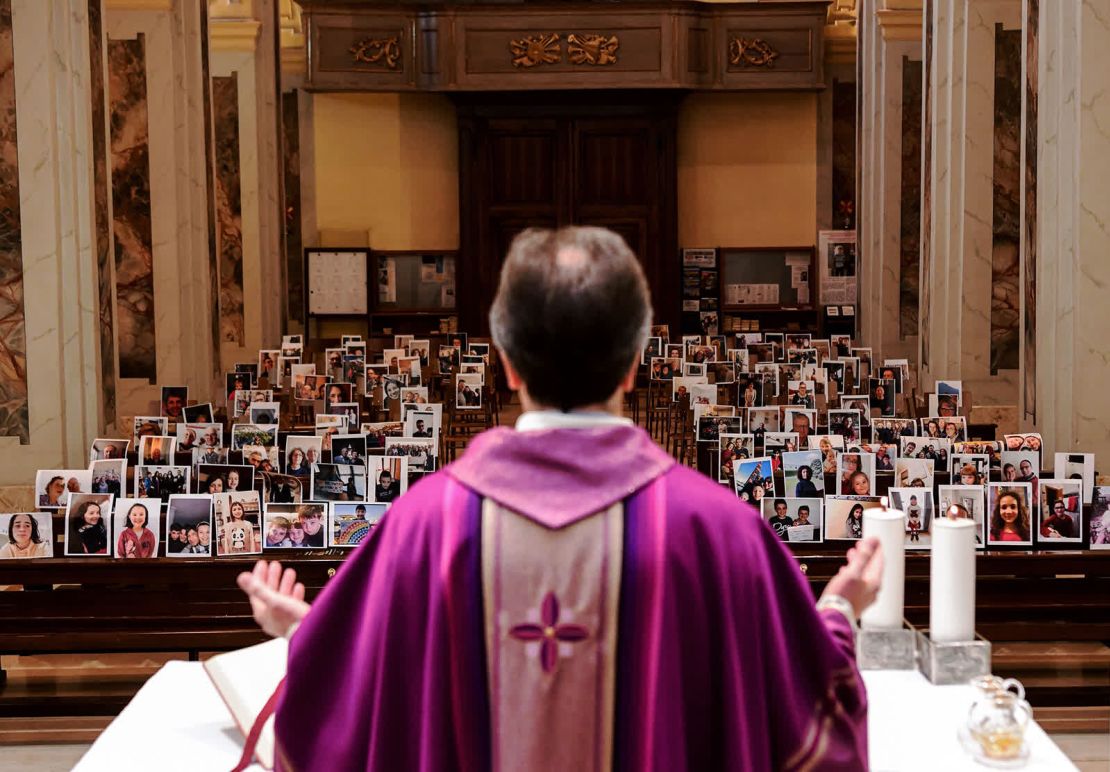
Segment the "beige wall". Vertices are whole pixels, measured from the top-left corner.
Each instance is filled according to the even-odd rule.
[[[429,94],[313,94],[317,224],[320,231],[370,231],[369,245],[377,249],[454,249],[458,247],[458,177],[457,132],[454,107],[445,96]]]
[[[680,246],[795,246],[815,243],[817,164],[817,98],[815,94],[693,94],[680,106],[678,132],[678,196]],[[458,247],[457,128],[453,106],[445,96],[418,94],[314,94],[313,98],[318,228],[322,231],[370,231],[369,244],[377,249],[449,249]]]
[[[817,116],[816,93],[692,94],[680,107],[678,127],[678,188],[679,244],[684,247],[743,246],[801,246],[815,243],[817,158],[816,146]]]

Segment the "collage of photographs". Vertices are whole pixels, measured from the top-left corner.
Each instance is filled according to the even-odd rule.
[[[97,438],[90,447],[88,469],[39,469],[34,484],[36,511],[0,515],[0,559],[92,556],[147,559],[259,555],[265,551],[354,547],[368,537],[391,504],[419,477],[437,470],[445,417],[456,411],[483,408],[491,346],[455,332],[435,353],[430,339],[394,335],[392,346],[374,354],[360,336],[343,336],[339,348],[325,349],[321,370],[306,357],[302,336],[285,336],[280,348],[261,350],[256,361],[238,364],[225,377],[225,403],[190,404],[187,387],[162,386],[159,408],[130,420],[128,438]],[[444,381],[446,401],[432,401],[429,384],[437,378]]]
[[[393,335],[392,345],[376,352],[358,336],[344,336],[339,347],[325,349],[319,372],[296,334],[226,374],[226,403],[190,404],[187,387],[162,386],[159,408],[131,420],[129,437],[96,439],[91,445],[88,468],[38,470],[34,484],[36,511],[0,515],[0,559],[63,556],[140,558],[254,555],[265,551],[355,546],[368,536],[393,501],[417,479],[438,469],[445,416],[488,407],[490,345],[454,332],[443,345],[409,335]],[[907,549],[930,549],[932,526],[938,517],[969,517],[979,526],[977,541],[982,548],[1110,549],[1110,487],[1096,487],[1094,455],[1078,452],[1043,457],[1039,434],[1011,434],[998,441],[972,440],[962,382],[940,381],[922,398],[907,360],[873,361],[872,352],[841,335],[825,341],[803,333],[744,332],[731,335],[685,335],[674,344],[665,325],[653,328],[641,360],[649,399],[687,410],[701,470],[758,508],[773,530],[787,542],[849,542],[859,538],[863,511],[882,505],[904,513]]]
[[[870,349],[853,347],[850,339],[816,340],[805,334],[744,332],[729,336],[684,336],[681,345],[670,344],[664,330],[654,330],[642,359],[654,396],[648,402],[669,401],[679,409],[688,404],[700,467],[742,499],[758,505],[763,516],[784,541],[833,542],[859,539],[862,511],[884,505],[904,513],[907,549],[930,549],[932,525],[937,517],[967,517],[977,522],[980,548],[1105,549],[1110,540],[1109,488],[1095,487],[1094,456],[1086,453],[1059,453],[1043,459],[1039,434],[1008,434],[1000,441],[972,441],[961,381],[936,381],[933,391],[920,397],[908,360],[889,359],[874,364]],[[697,398],[706,385],[713,387],[717,402]],[[800,516],[804,530],[794,529]]]

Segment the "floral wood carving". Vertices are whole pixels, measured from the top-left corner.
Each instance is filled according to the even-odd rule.
[[[758,38],[750,39],[739,37],[733,37],[729,45],[729,60],[732,65],[749,65],[755,67],[765,67],[772,68],[775,60],[781,55],[766,41]]]
[[[617,63],[617,51],[620,45],[619,38],[615,35],[607,37],[603,35],[587,34],[581,36],[572,33],[567,37],[568,47],[568,56],[571,62],[576,65],[583,64],[598,66],[611,65]]]
[[[560,36],[557,32],[544,35],[528,36],[510,41],[510,47],[513,66],[519,68],[529,68],[544,64],[557,64],[561,58]]]
[[[379,65],[391,70],[397,70],[401,55],[399,41],[397,36],[382,38],[364,38],[349,49],[355,63]]]

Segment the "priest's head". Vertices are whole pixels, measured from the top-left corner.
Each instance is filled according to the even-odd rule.
[[[620,236],[605,229],[593,227],[567,227],[556,230],[530,229],[515,236],[501,272],[499,289],[490,312],[490,326],[493,340],[502,355],[509,387],[519,391],[525,409],[556,408],[565,411],[585,408],[618,411],[622,394],[634,386],[637,365],[649,332],[652,314],[648,288],[638,260]]]

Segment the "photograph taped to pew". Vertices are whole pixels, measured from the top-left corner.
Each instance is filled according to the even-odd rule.
[[[311,501],[367,501],[367,481],[365,465],[344,465],[332,463],[320,463],[312,466],[310,497]]]
[[[54,510],[64,508],[71,493],[92,493],[92,469],[48,469],[36,471],[35,490],[38,508]]]
[[[53,558],[54,542],[52,528],[52,516],[45,512],[0,514],[0,559]]]
[[[298,504],[267,504],[264,509],[264,550],[281,549],[319,549],[326,546],[327,502],[309,501]]]
[[[249,464],[201,464],[197,467],[193,493],[213,495],[222,493],[251,490],[254,486],[254,478],[255,468]]]
[[[1058,479],[1057,478],[1039,480],[1038,522],[1035,540],[1039,546],[1056,549],[1071,546],[1076,549],[1082,547],[1086,525],[1083,520],[1083,489],[1081,480]]]
[[[200,558],[213,556],[212,527],[212,496],[205,494],[175,494],[170,496],[166,514],[167,532],[171,537],[167,542],[166,556],[188,558]],[[177,543],[171,538],[175,529],[179,535]]]
[[[135,416],[133,420],[133,444],[137,448],[141,437],[148,436],[164,436],[168,435],[168,418],[161,416]]]
[[[373,484],[371,501],[378,503],[390,503],[408,490],[408,457],[370,456],[368,460],[368,476]]]
[[[771,497],[767,496],[761,501],[761,515],[783,541],[790,542],[818,543],[823,541],[822,531],[824,498]]]
[[[261,525],[261,497],[257,491],[251,490],[229,493],[213,494],[213,509],[217,538],[217,555],[224,556],[229,555],[260,554],[262,550]]]
[[[825,524],[827,541],[857,541],[862,538],[864,512],[869,509],[882,509],[882,502],[879,497],[871,496],[844,495],[840,496],[825,496]]]
[[[931,549],[932,526],[935,516],[933,492],[931,488],[901,487],[891,487],[888,492],[891,508],[903,512],[905,521],[905,540],[904,545],[906,549]]]
[[[90,463],[101,460],[126,459],[128,450],[130,446],[130,441],[122,439],[96,439],[92,444],[90,450]]]
[[[369,502],[349,503],[332,502],[330,506],[329,522],[330,546],[338,548],[349,548],[357,546],[367,539],[389,507],[388,503],[373,503]]]
[[[135,473],[135,496],[142,498],[158,498],[164,504],[168,502],[171,495],[186,494],[190,491],[191,466],[168,466],[148,467],[138,466]]]
[[[759,501],[765,496],[776,495],[775,480],[772,469],[772,461],[770,457],[763,456],[734,463],[734,485],[737,496],[742,500],[759,506]]]
[[[987,486],[988,537],[987,542],[988,547],[1013,546],[1032,546],[1033,541],[1034,519],[1033,507],[1036,500],[1030,482],[990,482]]]
[[[127,463],[125,459],[94,461],[90,466],[90,471],[92,475],[91,488],[90,492],[111,494],[117,497],[123,495],[126,482],[126,473]]]
[[[719,441],[717,481],[726,484],[730,487],[734,487],[734,469],[737,464],[755,455],[755,439],[753,435],[740,433],[725,433],[720,435]]]
[[[986,485],[944,485],[937,486],[937,506],[936,510],[938,517],[953,517],[973,520],[976,524],[976,549],[985,549],[986,540]]]
[[[823,468],[823,457],[820,450],[801,450],[782,453],[782,465],[784,480],[784,491],[796,498],[818,498],[823,497],[825,488]]]
[[[153,498],[115,498],[112,525],[114,555],[118,559],[158,558],[161,527],[161,501]]]
[[[477,374],[461,374],[455,375],[455,405],[457,409],[467,410],[472,409],[480,409],[482,405],[482,377]]]
[[[107,557],[111,555],[110,529],[113,496],[106,494],[78,493],[70,495],[66,506],[64,551],[67,556],[100,556]]]
[[[290,475],[273,472],[262,472],[261,476],[263,489],[262,494],[266,503],[300,503],[304,497],[304,489],[309,477],[301,478]]]
[[[386,457],[404,457],[408,459],[408,470],[410,474],[422,474],[434,471],[436,467],[436,448],[433,439],[421,439],[408,437],[396,438],[386,438],[385,453]]]

